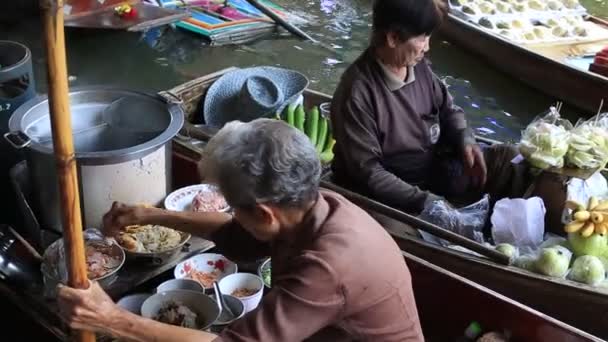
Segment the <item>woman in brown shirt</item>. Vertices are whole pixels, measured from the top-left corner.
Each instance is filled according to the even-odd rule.
[[[377,0],[374,5],[372,39],[370,46],[345,72],[332,100],[331,115],[332,127],[336,141],[335,158],[333,163],[334,179],[337,183],[404,211],[418,213],[428,204],[441,196],[458,197],[472,192],[478,195],[486,190],[499,197],[512,194],[503,188],[511,178],[510,161],[517,154],[516,150],[501,146],[488,149],[485,157],[469,129],[463,110],[454,104],[445,84],[432,72],[429,62],[424,58],[429,49],[429,36],[440,24],[445,13],[444,4],[438,0]],[[486,184],[486,179],[503,184]],[[520,185],[514,193],[523,192]],[[492,173],[488,173],[486,162]]]
[[[319,190],[321,166],[314,147],[303,133],[278,120],[260,119],[249,123],[229,123],[209,143],[200,169],[206,180],[218,184],[227,201],[234,209],[234,216],[222,213],[173,212],[152,208],[139,208],[116,204],[104,218],[105,233],[113,235],[122,227],[134,224],[159,224],[212,239],[226,256],[240,260],[252,260],[269,254],[272,258],[272,290],[266,295],[258,308],[230,326],[219,335],[172,326],[139,317],[117,307],[96,283],[86,290],[60,288],[59,302],[62,313],[74,328],[93,330],[135,341],[244,341],[285,342],[309,340],[320,341],[367,341],[422,342],[423,338],[412,288],[410,273],[398,247],[387,232],[362,210],[335,193]]]

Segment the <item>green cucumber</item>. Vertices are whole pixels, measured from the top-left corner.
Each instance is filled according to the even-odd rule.
[[[295,122],[295,111],[297,107],[298,106],[294,103],[290,104],[289,104],[286,110],[286,121],[289,125],[294,126]]]
[[[331,131],[330,131],[326,140],[326,143],[321,153],[334,151],[333,150],[333,148],[336,142]]]
[[[318,136],[316,147],[317,153],[322,153],[326,143],[328,135],[328,130],[329,124],[328,119],[323,116],[321,116],[320,120]]]
[[[305,116],[306,116],[303,105],[299,105],[296,110],[295,113],[295,127],[301,131],[304,132],[304,124],[306,119]]]
[[[331,138],[328,142],[326,148],[319,156],[320,159],[322,164],[330,164],[334,157],[333,148],[336,142],[335,139]]]
[[[318,127],[319,115],[319,111],[318,107],[314,106],[310,111],[308,115],[308,118],[306,122],[306,134],[310,139],[314,147],[318,140]]]

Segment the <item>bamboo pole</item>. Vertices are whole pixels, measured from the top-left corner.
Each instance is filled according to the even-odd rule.
[[[40,0],[43,17],[44,36],[47,59],[47,71],[49,95],[49,106],[54,149],[59,187],[64,244],[66,252],[66,260],[69,278],[68,285],[77,288],[88,288],[88,282],[84,242],[82,231],[82,222],[74,146],[72,133],[65,46],[63,0]],[[95,341],[95,333],[84,331],[75,331],[74,340],[82,342],[90,342]]]

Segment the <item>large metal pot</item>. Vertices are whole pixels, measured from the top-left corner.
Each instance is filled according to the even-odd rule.
[[[96,87],[87,87],[72,91],[70,97],[72,125],[78,170],[80,192],[85,226],[100,227],[103,214],[109,209],[113,202],[160,204],[171,187],[171,140],[183,125],[184,115],[178,104],[168,104],[162,97],[137,92]],[[55,158],[53,154],[51,128],[47,97],[38,97],[27,102],[14,112],[9,121],[10,133],[4,137],[17,149],[25,148],[32,186],[37,190],[37,204],[42,227],[61,231]]]

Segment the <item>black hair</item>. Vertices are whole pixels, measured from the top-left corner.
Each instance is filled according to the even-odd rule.
[[[401,41],[405,41],[413,37],[423,35],[430,35],[441,23],[445,14],[445,5],[439,0],[375,0],[373,8],[373,30],[374,34],[373,43],[378,44],[380,39],[384,41],[386,33],[391,32],[396,33]]]

